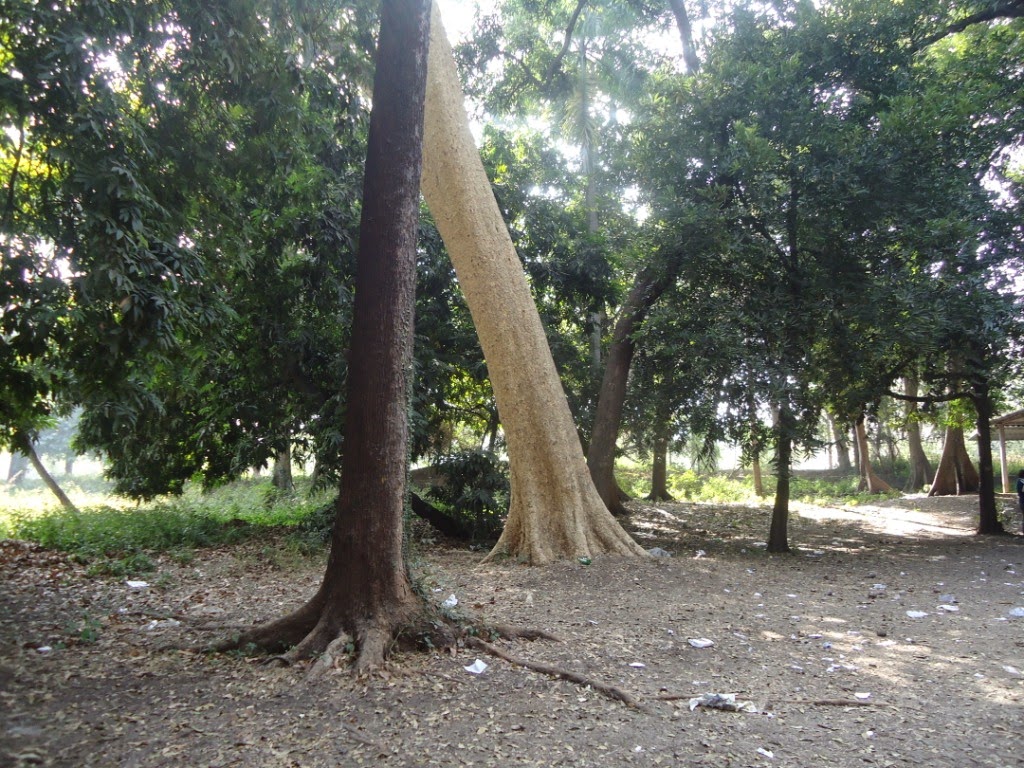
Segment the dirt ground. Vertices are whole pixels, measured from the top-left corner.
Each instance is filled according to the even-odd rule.
[[[321,574],[323,559],[299,556],[283,538],[202,552],[189,564],[162,561],[143,586],[112,578],[92,578],[61,556],[9,541],[0,546],[0,766],[654,766],[1019,766],[1024,764],[1024,616],[1024,537],[973,537],[976,498],[907,498],[872,506],[826,508],[797,505],[791,527],[792,556],[766,555],[767,508],[692,504],[636,505],[630,526],[645,547],[659,546],[673,555],[644,561],[609,559],[532,569],[512,564],[479,566],[479,554],[425,541],[415,544],[414,568],[420,583],[439,601],[455,594],[459,610],[494,622],[546,629],[562,641],[501,642],[513,656],[558,666],[626,691],[642,704],[638,710],[577,684],[543,675],[475,651],[398,655],[384,675],[357,681],[341,670],[312,685],[301,668],[278,668],[250,658],[188,651],[248,624],[280,615],[311,593]],[[690,703],[704,694],[732,694],[751,711],[728,711]],[[478,658],[489,666],[478,675],[464,669]]]

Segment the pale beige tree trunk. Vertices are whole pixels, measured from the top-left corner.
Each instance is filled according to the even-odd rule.
[[[452,53],[435,3],[433,8],[426,105],[422,191],[450,255],[479,337],[506,437],[510,462],[511,502],[505,529],[488,559],[506,555],[531,564],[541,564],[560,559],[590,557],[603,554],[634,555],[645,554],[610,514],[594,488],[538,313],[521,264],[497,204],[470,130]]]

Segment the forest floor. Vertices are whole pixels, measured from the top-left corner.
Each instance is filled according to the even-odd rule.
[[[355,681],[343,669],[312,684],[301,667],[281,668],[250,658],[190,651],[254,622],[279,616],[313,593],[324,559],[299,555],[285,536],[197,553],[188,564],[162,560],[143,586],[114,578],[91,578],[61,555],[14,541],[0,544],[0,766],[619,766],[1020,766],[1024,760],[1024,616],[1024,537],[974,537],[977,497],[930,499],[916,496],[849,508],[794,505],[790,556],[766,555],[767,507],[713,504],[636,504],[629,525],[644,546],[669,550],[671,558],[607,559],[534,568],[513,564],[479,565],[480,553],[428,541],[415,543],[414,572],[421,586],[440,601],[455,594],[460,611],[497,623],[544,629],[561,641],[501,642],[499,647],[516,657],[560,667],[630,693],[641,705],[635,709],[582,685],[546,676],[467,648],[456,653],[398,654],[383,675]],[[704,694],[733,694],[752,711],[728,711],[690,703]],[[478,658],[489,666],[479,675],[465,670]]]

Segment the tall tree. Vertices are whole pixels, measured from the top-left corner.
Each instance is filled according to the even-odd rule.
[[[326,572],[318,592],[294,614],[245,633],[230,645],[241,647],[251,643],[265,648],[294,644],[288,656],[304,660],[331,651],[340,638],[353,638],[358,650],[353,671],[363,673],[381,664],[398,629],[413,620],[422,607],[413,591],[404,561],[402,527],[408,447],[409,369],[412,355],[417,223],[430,17],[429,0],[383,0],[364,188],[351,349],[349,353],[348,403],[341,485]]]

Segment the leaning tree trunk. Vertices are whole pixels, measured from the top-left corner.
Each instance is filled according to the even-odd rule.
[[[36,472],[47,487],[56,497],[64,509],[74,514],[80,514],[77,508],[48,471],[41,461],[30,440],[22,433],[18,433],[15,437],[15,445],[18,451],[26,457]]]
[[[633,334],[638,330],[651,306],[664,291],[669,283],[666,274],[659,275],[657,269],[649,268],[640,273],[624,303],[614,329],[608,352],[594,419],[594,424],[587,455],[587,464],[594,484],[602,500],[611,512],[618,515],[626,513],[614,472],[617,440],[623,414],[630,367],[635,349]]]
[[[488,559],[506,555],[533,564],[604,554],[635,555],[644,554],[602,503],[588,472],[572,418],[522,266],[500,212],[471,133],[453,57],[435,4],[433,14],[424,147],[423,192],[449,253],[476,327],[504,428],[510,464],[511,503],[504,531]]]
[[[943,448],[928,496],[961,495],[977,492],[979,488],[979,477],[967,452],[962,428],[949,426],[946,430]]]
[[[331,665],[335,649],[351,639],[359,652],[353,668],[357,675],[381,664],[398,630],[414,619],[423,607],[412,588],[403,558],[403,512],[406,489],[409,372],[412,356],[416,242],[418,224],[423,108],[430,8],[428,0],[383,0],[364,185],[347,387],[348,416],[346,420],[341,483],[325,576],[315,596],[298,611],[278,621],[246,633],[221,648],[255,646],[271,649],[292,646],[288,659],[320,658],[321,665]]]
[[[932,471],[927,456],[924,451],[921,434],[918,403],[913,400],[908,400],[906,407],[906,428],[908,440],[909,458],[909,474],[904,491],[914,493],[919,492],[928,482],[932,475]],[[910,374],[905,380],[905,394],[911,398],[917,398],[919,391],[919,383],[916,374]]]
[[[893,490],[889,484],[875,473],[871,462],[864,414],[862,413],[858,418],[855,424],[855,433],[857,438],[860,478],[859,491],[866,491],[873,494],[888,492]]]

